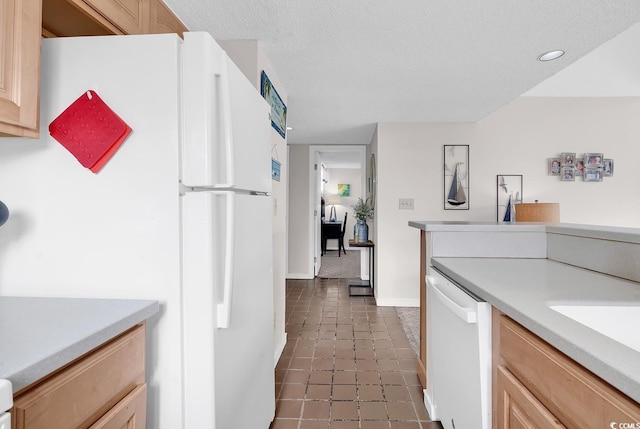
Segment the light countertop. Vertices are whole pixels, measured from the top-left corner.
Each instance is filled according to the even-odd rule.
[[[525,232],[529,231],[540,232],[546,232],[545,226],[550,224],[544,223],[525,222],[515,223],[489,222],[460,221],[409,221],[408,226],[427,231],[454,232],[511,232],[516,231]]]
[[[602,239],[633,243],[640,243],[640,228],[618,227],[593,225],[562,223],[528,222],[517,222],[513,223],[493,222],[453,221],[409,221],[408,226],[429,232],[543,232],[589,238]]]
[[[150,300],[78,299],[62,298],[16,297],[0,297],[0,379],[11,380],[14,393],[90,351],[96,347],[152,316],[159,311],[159,302]]]
[[[479,258],[431,258],[433,267],[466,289],[472,294],[486,301],[555,347],[635,400],[640,402],[640,353],[549,308],[548,303],[595,303],[640,304],[640,284],[615,277],[545,259]],[[630,320],[629,323],[637,325],[639,320]]]

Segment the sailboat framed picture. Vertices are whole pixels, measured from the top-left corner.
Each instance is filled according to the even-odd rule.
[[[496,189],[497,201],[497,222],[510,222],[515,220],[515,214],[512,205],[523,202],[523,175],[497,175],[497,185]]]
[[[444,194],[444,210],[469,210],[469,145],[444,145],[444,165],[443,172]]]

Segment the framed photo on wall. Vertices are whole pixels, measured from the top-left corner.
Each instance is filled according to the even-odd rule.
[[[261,77],[261,94],[271,107],[271,112],[270,114],[272,127],[285,139],[286,134],[286,128],[287,108],[276,90],[273,86],[266,73],[262,70]]]
[[[599,182],[603,180],[603,170],[599,168],[588,168],[583,171],[585,172],[584,173],[583,180],[587,182]]]
[[[443,172],[444,194],[444,210],[469,210],[469,145],[444,145],[444,161]]]
[[[584,164],[585,168],[597,168],[602,166],[603,157],[603,153],[585,153],[584,156]]]

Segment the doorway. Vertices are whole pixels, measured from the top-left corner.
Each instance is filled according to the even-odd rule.
[[[351,259],[355,256],[359,259],[361,251],[349,250],[348,241],[352,236],[355,219],[351,207],[359,197],[366,198],[366,146],[346,145],[337,146],[310,146],[310,186],[309,191],[311,220],[311,234],[310,241],[312,248],[310,253],[314,269],[314,276],[318,276],[322,267],[323,257],[331,258],[330,262],[346,264],[348,259],[340,260],[344,255],[337,257],[338,253],[339,241],[335,239],[326,241],[326,250],[323,256],[322,221],[334,221],[344,228],[344,246]],[[368,274],[367,267],[360,263],[359,275]]]

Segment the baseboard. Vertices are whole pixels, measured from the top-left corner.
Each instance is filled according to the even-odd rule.
[[[275,350],[274,361],[274,369],[279,361],[279,360],[286,345],[287,341],[287,333],[285,332],[283,337],[283,341],[277,346]]]
[[[312,279],[315,277],[311,274],[307,273],[288,273],[286,277],[288,279]]]
[[[376,302],[377,306],[386,307],[420,307],[420,302],[419,298],[413,299],[400,299],[388,298],[386,299],[377,297]]]
[[[428,413],[431,420],[438,420],[438,418],[436,410],[435,405],[432,400],[431,396],[427,390],[428,389],[424,389],[423,391],[424,403],[426,409]]]

